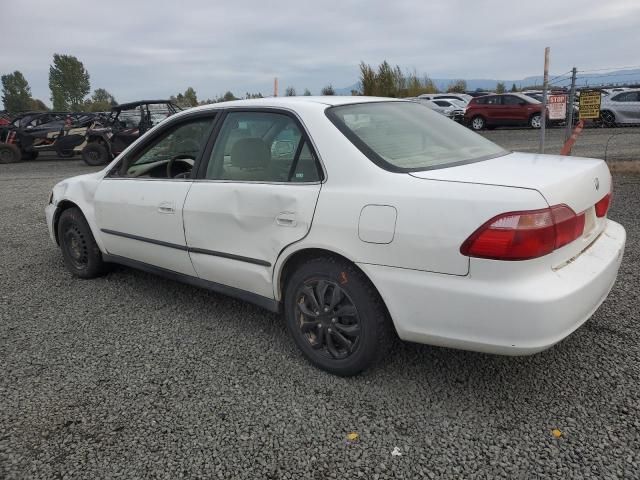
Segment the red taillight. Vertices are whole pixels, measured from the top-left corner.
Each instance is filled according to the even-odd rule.
[[[544,256],[576,239],[583,234],[585,219],[584,213],[577,215],[567,205],[558,205],[553,207],[534,211],[512,212],[502,214],[490,220],[473,233],[463,244],[460,250],[463,255],[482,258],[504,260],[525,260]]]
[[[595,211],[597,217],[602,217],[606,216],[608,210],[610,205],[612,193],[611,192],[606,195],[599,201],[595,205]]]

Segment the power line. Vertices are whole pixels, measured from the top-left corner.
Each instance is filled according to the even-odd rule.
[[[633,65],[633,66],[611,67],[600,68],[583,70],[578,70],[579,73],[594,72],[603,71],[607,71],[624,70],[640,68],[640,65]]]
[[[577,78],[588,79],[592,79],[608,77],[627,76],[634,75],[638,75],[638,73],[636,72],[632,72],[628,73],[614,73],[598,75],[589,75]]]

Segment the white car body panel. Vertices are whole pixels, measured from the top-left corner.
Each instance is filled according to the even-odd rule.
[[[548,263],[542,258],[522,264],[478,259],[472,259],[471,273],[467,278],[370,265],[359,265],[369,277],[375,279],[376,285],[392,317],[399,336],[404,340],[441,346],[508,355],[532,354],[547,349],[570,334],[587,320],[605,299],[615,280],[622,257],[626,233],[619,224],[608,220],[607,228],[598,240],[574,262],[557,271],[548,268]]]
[[[199,277],[214,282],[245,289],[250,284],[254,293],[273,298],[273,292],[271,268],[284,248],[304,237],[309,231],[321,184],[272,184],[251,182],[203,181],[194,183],[184,206],[184,227],[189,248],[211,250],[233,256],[247,257],[257,262],[242,262],[221,256],[216,256],[191,251],[191,259]]]
[[[329,121],[325,113],[327,106],[372,101],[366,97],[292,97],[224,103],[192,109],[172,116],[165,124],[199,112],[228,108],[269,107],[293,112],[304,126],[325,173],[322,184],[288,184],[228,181],[104,179],[105,175],[137,144],[157,132],[156,126],[100,172],[64,180],[53,189],[53,201],[46,209],[48,226],[55,241],[54,225],[62,202],[73,202],[82,210],[103,253],[125,257],[276,302],[283,300],[280,281],[285,263],[298,252],[311,249],[326,249],[357,264],[381,294],[401,339],[495,353],[528,354],[547,348],[568,335],[591,315],[606,296],[616,276],[625,243],[624,229],[613,221],[593,216],[593,205],[611,189],[611,178],[605,163],[599,160],[514,153],[465,165],[408,173],[391,173],[375,165]],[[588,228],[583,237],[544,257],[518,262],[472,259],[459,253],[461,244],[485,221],[507,211],[535,210],[564,202],[577,212],[588,211]],[[104,229],[145,237],[184,248],[167,248],[161,244],[137,243],[135,239],[103,233]],[[174,207],[174,214],[157,211],[168,202]],[[259,261],[238,261],[237,256]]]
[[[140,180],[132,179],[104,179],[98,187],[94,199],[96,222],[100,229],[100,234],[105,250],[108,254],[134,259],[138,261],[187,275],[196,275],[186,245],[183,222],[183,206],[192,181],[156,180]],[[186,248],[181,250],[166,245],[149,243],[119,235],[114,232],[155,240]]]

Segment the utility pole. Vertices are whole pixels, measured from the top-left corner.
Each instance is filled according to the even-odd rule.
[[[550,47],[546,47],[545,50],[544,65],[543,88],[543,95],[541,115],[540,140],[539,153],[544,153],[545,145],[546,116],[548,81],[549,57]]]
[[[572,71],[571,86],[568,99],[567,100],[567,122],[565,134],[565,142],[569,139],[572,133],[573,123],[574,107],[573,109],[575,99],[576,83],[577,71],[576,67],[573,67]]]
[[[274,80],[274,97],[277,97],[278,95],[278,77],[275,77]]]

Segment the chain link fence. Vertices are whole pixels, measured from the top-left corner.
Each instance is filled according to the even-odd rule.
[[[640,170],[640,125],[605,127],[587,123],[572,149],[571,155],[582,157],[599,158],[611,162],[637,162]],[[503,128],[490,131],[481,132],[485,137],[509,150],[535,153],[539,152],[540,130],[520,128]],[[559,154],[561,149],[565,142],[565,129],[561,127],[550,127],[546,129],[545,154]]]

